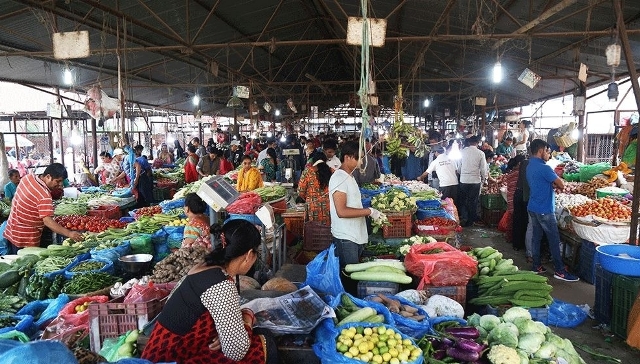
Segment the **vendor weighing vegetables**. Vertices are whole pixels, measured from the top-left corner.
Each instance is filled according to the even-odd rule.
[[[52,202],[51,190],[62,186],[62,181],[67,178],[67,171],[61,163],[53,163],[47,167],[41,175],[29,174],[24,177],[19,184],[13,201],[4,236],[9,242],[9,250],[11,254],[15,254],[19,248],[40,246],[43,230],[45,226],[54,232],[68,237],[76,241],[82,241],[82,234],[68,229],[60,225],[53,220],[54,210]]]

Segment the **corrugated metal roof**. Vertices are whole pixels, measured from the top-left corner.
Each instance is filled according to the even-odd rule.
[[[207,114],[223,110],[235,84],[251,85],[258,104],[269,102],[282,105],[290,96],[298,104],[318,105],[324,109],[349,101],[351,94],[357,91],[360,75],[360,48],[345,44],[347,17],[361,15],[360,1],[298,0],[185,0],[143,1],[89,0],[40,2],[35,0],[0,0],[0,80],[63,87],[61,71],[70,66],[76,74],[75,87],[82,90],[98,83],[113,97],[117,94],[117,34],[121,34],[120,49],[127,99],[147,105],[191,112],[194,108],[189,99],[196,93],[203,97],[201,108]],[[385,47],[371,49],[372,75],[376,81],[381,104],[390,106],[399,82],[404,86],[407,109],[417,113],[423,99],[428,96],[435,101],[433,111],[437,113],[447,108],[469,114],[475,110],[470,101],[477,96],[488,97],[490,107],[503,108],[573,92],[577,86],[577,73],[581,62],[589,66],[588,85],[608,83],[612,70],[606,65],[605,48],[615,40],[613,1],[595,0],[569,0],[547,1],[513,0],[479,1],[410,0],[398,2],[370,0],[368,16],[387,19]],[[64,61],[53,60],[51,38],[53,31],[89,30],[92,54],[89,58]],[[640,2],[627,1],[622,4],[632,52],[635,58],[640,58]],[[516,80],[525,67],[537,73],[543,78],[532,90]],[[505,70],[505,80],[497,85],[491,82],[491,69],[498,58]],[[615,73],[622,77],[628,73],[624,61]],[[497,39],[495,35],[506,35],[504,40]]]

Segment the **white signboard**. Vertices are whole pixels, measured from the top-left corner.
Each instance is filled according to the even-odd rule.
[[[90,52],[89,35],[88,31],[77,31],[73,32],[69,32],[53,33],[53,48],[54,58],[59,59],[64,59],[85,58],[90,56]]]
[[[237,97],[247,99],[249,98],[250,91],[249,93],[249,87],[245,86],[236,86],[235,89],[235,93]]]
[[[385,43],[387,21],[386,19],[368,18],[369,32],[369,45],[375,47],[383,47]],[[347,44],[352,45],[362,45],[363,33],[363,18],[355,17],[348,17],[347,38]]]

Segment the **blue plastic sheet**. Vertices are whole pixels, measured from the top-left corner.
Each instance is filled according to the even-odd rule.
[[[586,320],[587,314],[579,307],[573,304],[554,299],[552,304],[549,306],[548,321],[548,325],[567,328],[572,328],[581,324]]]
[[[0,318],[12,318],[19,321],[14,327],[8,327],[0,328],[0,334],[15,330],[22,332],[29,336],[36,332],[36,328],[34,322],[34,317],[30,315],[0,315]]]
[[[171,251],[167,243],[168,234],[163,227],[154,233],[151,238],[153,246],[154,252],[154,261],[157,262],[163,259],[171,253]]]
[[[130,243],[127,241],[113,248],[103,249],[98,249],[94,248],[90,250],[91,257],[92,259],[107,260],[115,263],[122,256],[128,255],[130,253],[131,249]]]
[[[169,249],[178,249],[181,247],[184,235],[184,226],[167,226],[163,228],[167,234],[166,241]]]
[[[46,340],[23,343],[18,341],[2,339],[0,342],[0,363],[18,363],[41,364],[61,363],[70,364],[77,364],[78,362],[73,354],[62,342]]]
[[[159,203],[159,205],[162,209],[164,213],[165,212],[178,208],[180,208],[184,207],[184,203],[185,199],[181,198],[182,199],[170,200],[166,200]]]

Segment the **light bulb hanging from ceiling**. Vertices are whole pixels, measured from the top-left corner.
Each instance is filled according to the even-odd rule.
[[[492,73],[493,77],[493,82],[496,83],[500,83],[502,80],[502,69],[501,62],[499,61],[497,61],[494,66],[493,69]]]
[[[607,46],[606,51],[607,65],[611,67],[611,82],[607,88],[607,95],[610,102],[617,102],[618,96],[619,95],[618,86],[615,80],[615,75],[616,67],[620,65],[621,47],[618,43],[618,35],[616,32],[616,36],[613,43]]]

